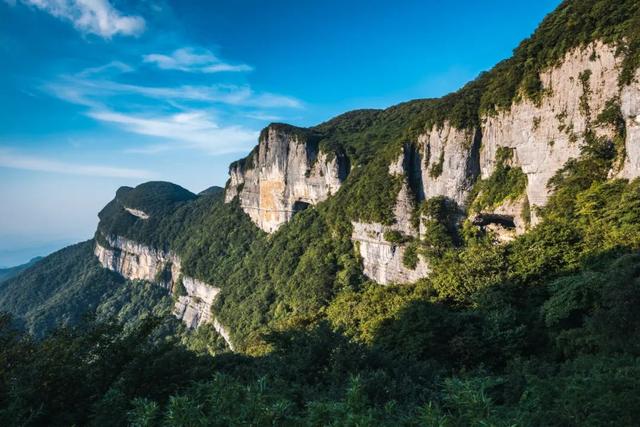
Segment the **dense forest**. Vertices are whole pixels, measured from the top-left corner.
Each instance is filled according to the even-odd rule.
[[[257,229],[235,200],[225,204],[221,190],[214,188],[197,195],[171,183],[153,182],[121,189],[102,211],[95,239],[59,251],[0,284],[0,308],[9,313],[0,317],[0,425],[73,425],[196,426],[203,425],[418,426],[566,426],[637,425],[640,411],[640,180],[610,179],[623,154],[620,143],[625,131],[618,104],[613,103],[594,121],[614,126],[614,138],[598,137],[587,128],[579,157],[568,161],[547,184],[553,195],[537,213],[541,222],[507,244],[460,215],[460,208],[441,196],[419,202],[416,209],[427,217],[424,238],[411,240],[403,263],[415,264],[418,254],[428,260],[432,274],[412,284],[383,286],[366,279],[350,238],[352,220],[392,223],[392,207],[402,182],[388,175],[388,165],[403,144],[412,143],[421,129],[447,120],[464,130],[524,97],[541,98],[539,72],[558,61],[567,50],[600,39],[616,45],[624,57],[620,84],[627,84],[640,63],[640,4],[635,0],[565,0],[509,58],[457,92],[437,100],[417,100],[386,109],[349,112],[310,129],[290,128],[319,148],[348,158],[352,169],[340,191],[318,206],[300,212],[271,236]],[[171,314],[173,296],[157,285],[126,280],[100,266],[92,252],[96,241],[107,247],[113,234],[180,255],[184,273],[223,289],[212,310],[230,330],[237,351],[231,353],[210,325],[187,331]],[[511,150],[500,150],[493,175],[476,183],[467,206],[471,212],[521,196],[526,188],[526,174],[510,165]],[[124,205],[151,215],[144,220],[123,211]],[[385,236],[390,242],[408,239],[399,234]]]

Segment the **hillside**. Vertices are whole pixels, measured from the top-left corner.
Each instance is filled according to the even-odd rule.
[[[640,319],[635,308],[640,299],[640,9],[638,1],[566,0],[507,59],[456,92],[439,99],[414,100],[383,110],[355,110],[308,129],[275,122],[264,129],[249,156],[231,164],[225,190],[211,188],[197,195],[169,182],[152,182],[120,189],[101,213],[95,239],[54,253],[19,275],[0,284],[0,306],[43,342],[31,342],[4,321],[0,337],[25,353],[4,349],[0,357],[20,361],[2,376],[1,403],[0,419],[29,420],[32,401],[48,402],[34,419],[59,419],[61,424],[104,423],[105,407],[118,407],[113,423],[191,425],[633,425],[640,415]],[[63,389],[64,377],[29,388],[11,385],[12,375],[57,369],[53,362],[42,362],[33,354],[73,361],[78,365],[68,378],[97,377],[86,396],[67,396],[49,404],[46,397]],[[135,370],[150,353],[172,363]],[[83,409],[65,415],[70,401],[81,400]],[[98,313],[98,322],[80,323],[82,313]],[[58,322],[69,327],[50,336],[45,333]],[[155,370],[177,379],[172,387]],[[80,347],[78,358],[63,348]],[[114,318],[126,327],[101,323]],[[100,351],[103,336],[111,350]],[[160,316],[160,327],[148,315]]]
[[[29,262],[13,267],[6,268],[0,269],[0,283],[20,273],[30,267],[43,257],[34,257]]]

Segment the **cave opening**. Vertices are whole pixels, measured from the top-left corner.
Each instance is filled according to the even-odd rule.
[[[515,221],[513,216],[506,215],[492,214],[479,214],[472,221],[474,225],[482,226],[486,226],[492,224],[499,225],[506,229],[516,229]]]
[[[292,208],[293,212],[298,212],[302,211],[306,209],[310,206],[310,203],[298,200],[299,201],[295,201]]]

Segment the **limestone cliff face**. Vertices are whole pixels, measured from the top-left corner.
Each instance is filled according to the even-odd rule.
[[[416,237],[417,231],[411,218],[415,205],[415,198],[409,185],[409,176],[414,172],[415,162],[419,160],[409,146],[405,146],[399,158],[389,166],[389,175],[396,177],[403,177],[402,186],[397,196],[394,211],[395,224],[388,226],[377,223],[368,223],[352,222],[353,231],[351,237],[363,262],[363,271],[366,276],[380,284],[405,283],[411,283],[427,275],[429,270],[425,261],[419,256],[417,264],[413,269],[405,264],[404,259],[407,248],[407,243],[391,242],[385,238],[385,234],[392,232],[407,237]]]
[[[407,250],[405,245],[393,243],[386,240],[384,235],[388,228],[380,224],[374,223],[370,224],[354,222],[353,227],[352,238],[363,261],[363,270],[365,275],[376,282],[382,284],[390,284],[411,283],[426,276],[430,271],[424,259],[419,259],[416,268],[410,268],[404,265],[403,259]]]
[[[640,69],[636,74],[636,79],[630,86],[618,87],[621,58],[615,56],[615,48],[601,43],[568,52],[560,63],[539,75],[545,92],[539,103],[526,99],[515,102],[509,110],[481,118],[480,129],[464,130],[456,129],[446,122],[441,126],[435,126],[419,136],[413,144],[405,145],[400,157],[388,167],[390,176],[404,175],[405,182],[398,196],[395,212],[396,224],[390,227],[383,227],[379,224],[354,224],[352,239],[359,246],[365,274],[379,283],[400,283],[413,281],[428,274],[429,269],[420,262],[416,270],[409,271],[397,260],[404,249],[401,245],[393,245],[384,240],[384,230],[398,229],[408,236],[419,237],[419,232],[413,228],[408,220],[414,207],[411,199],[419,201],[442,195],[456,202],[463,212],[468,206],[470,192],[478,179],[487,179],[495,172],[500,147],[509,148],[513,154],[510,165],[522,169],[527,178],[526,193],[516,200],[508,200],[490,209],[473,214],[472,221],[495,232],[498,241],[508,241],[526,230],[529,218],[525,219],[525,211],[530,217],[530,226],[539,222],[535,207],[545,205],[551,192],[546,183],[569,159],[578,157],[588,128],[598,136],[613,137],[613,128],[597,121],[598,115],[611,103],[619,105],[626,124],[626,156],[620,170],[611,170],[611,177],[634,178],[640,176]],[[413,188],[407,187],[410,179]],[[406,197],[410,191],[414,197]]]
[[[389,177],[402,177],[403,184],[396,199],[394,225],[353,223],[352,239],[359,248],[365,274],[380,283],[403,283],[428,274],[428,267],[421,258],[414,269],[408,269],[401,260],[408,247],[408,241],[421,238],[420,221],[411,220],[417,203],[440,195],[459,208],[460,216],[469,215],[472,222],[495,233],[498,241],[508,241],[538,223],[537,208],[546,205],[551,190],[547,186],[550,178],[572,158],[578,158],[588,135],[613,139],[620,130],[599,120],[600,114],[612,106],[619,110],[624,119],[625,155],[610,172],[611,177],[634,178],[640,175],[640,69],[631,84],[621,87],[619,80],[623,58],[616,55],[616,47],[598,42],[568,51],[563,58],[540,74],[541,96],[535,101],[520,95],[508,109],[482,116],[475,128],[459,130],[448,121],[433,126],[405,144],[398,158],[389,165]],[[270,125],[262,134],[257,148],[248,158],[232,165],[225,197],[227,203],[238,196],[242,208],[261,229],[271,233],[290,219],[295,212],[309,205],[321,202],[337,191],[348,173],[348,158],[320,152],[309,131],[282,125]],[[509,167],[527,178],[523,193],[501,201],[491,200],[491,206],[477,207],[469,198],[478,180],[491,179],[501,161],[500,153],[510,152]],[[401,241],[389,242],[384,236],[391,232],[404,236]]]
[[[342,156],[331,153],[320,152],[316,144],[308,137],[294,128],[271,124],[262,134],[256,151],[243,161],[232,164],[230,168],[230,181],[226,189],[225,201],[229,202],[238,196],[242,208],[250,217],[255,224],[263,230],[270,233],[276,230],[297,212],[309,205],[314,205],[336,193],[347,174],[347,164]]]
[[[220,289],[209,285],[201,281],[188,277],[183,276],[182,283],[186,291],[186,295],[179,296],[174,307],[174,314],[184,322],[188,327],[193,328],[197,327],[212,320],[211,310],[211,306],[217,295],[220,291]]]
[[[578,157],[586,129],[591,128],[598,134],[607,133],[608,129],[596,125],[596,119],[608,101],[619,97],[621,92],[618,83],[620,59],[615,57],[615,48],[597,43],[587,48],[574,50],[568,53],[559,65],[539,75],[546,94],[538,105],[529,99],[517,103],[509,110],[492,117],[485,117],[482,132],[482,147],[480,153],[480,167],[483,179],[490,176],[494,169],[498,147],[514,148],[514,163],[522,168],[528,181],[526,193],[531,207],[544,206],[549,196],[548,181],[569,159]],[[636,96],[633,100],[627,95],[627,110],[639,107],[640,97]],[[640,141],[637,135],[628,135],[627,146],[637,146]],[[633,92],[632,88],[624,88],[623,93]],[[532,208],[534,224],[538,221]],[[638,169],[630,176],[637,176]],[[633,85],[637,94],[637,82]]]
[[[106,237],[110,247],[106,247],[97,243],[94,252],[102,266],[118,273],[130,280],[142,280],[157,283],[171,289],[180,274],[180,262],[177,256],[171,253],[160,251],[121,237]]]
[[[459,206],[464,206],[468,195],[480,172],[479,161],[479,149],[481,141],[480,131],[476,129],[468,130],[460,130],[453,127],[447,122],[440,128],[436,126],[418,137],[417,146],[417,156],[421,158],[418,171],[411,171],[420,175],[419,199],[427,199],[442,195],[454,200]]]
[[[635,84],[629,85],[622,88],[620,96],[621,106],[621,111],[625,121],[626,133],[626,159],[622,170],[619,177],[630,179],[639,175],[640,167],[640,69],[635,73]]]
[[[179,257],[175,253],[158,250],[121,237],[103,236],[109,245],[96,244],[94,252],[103,267],[114,271],[131,280],[143,280],[158,284],[171,291],[180,279],[187,294],[178,297],[174,305],[173,314],[184,322],[187,327],[194,328],[207,323],[212,323],[214,327],[233,351],[233,346],[229,334],[218,320],[214,318],[211,311],[212,305],[221,289],[193,278],[183,275]]]

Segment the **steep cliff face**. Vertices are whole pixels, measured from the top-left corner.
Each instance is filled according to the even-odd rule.
[[[539,221],[536,208],[546,204],[550,193],[547,183],[569,159],[579,157],[588,133],[613,140],[617,136],[614,127],[600,116],[607,109],[619,110],[625,122],[625,158],[610,172],[612,177],[634,178],[640,175],[640,70],[632,84],[620,87],[618,83],[622,58],[617,55],[614,47],[597,42],[589,46],[572,50],[555,66],[539,75],[544,95],[538,100],[520,99],[510,109],[482,117],[480,129],[457,130],[447,122],[433,127],[420,135],[413,144],[405,144],[400,157],[388,167],[390,176],[404,176],[404,184],[398,196],[394,212],[396,224],[387,227],[377,224],[354,223],[352,240],[359,245],[365,275],[382,284],[411,282],[428,274],[429,270],[421,259],[416,270],[408,270],[399,260],[404,249],[403,244],[393,244],[384,239],[384,230],[397,230],[413,238],[420,236],[409,220],[416,203],[439,195],[451,200],[470,215],[472,222],[494,232],[498,241],[509,241]],[[473,206],[469,196],[479,180],[490,180],[496,172],[500,154],[509,151],[508,166],[525,174],[526,182],[523,192],[479,208]]]
[[[635,84],[628,85],[622,88],[620,98],[622,116],[625,122],[626,138],[625,146],[626,156],[623,169],[620,173],[620,177],[629,179],[638,176],[640,172],[640,69],[635,73]]]
[[[458,205],[462,206],[466,204],[468,194],[480,172],[479,159],[479,150],[481,142],[481,133],[478,129],[460,130],[453,127],[446,121],[442,127],[435,126],[427,132],[419,136],[417,142],[417,154],[420,158],[419,171],[411,173],[418,173],[420,177],[420,186],[418,187],[419,199],[427,199],[442,195],[454,200]]]
[[[420,168],[421,158],[420,153],[415,152],[411,146],[405,145],[399,158],[389,166],[389,176],[394,178],[401,177],[402,185],[396,199],[393,211],[395,222],[391,225],[385,225],[377,223],[370,223],[352,222],[352,239],[362,260],[364,274],[371,279],[381,284],[402,283],[414,282],[428,274],[429,270],[425,261],[420,256],[414,268],[407,266],[404,260],[408,245],[403,240],[417,235],[417,230],[412,220],[416,203],[416,195],[413,194],[410,183],[411,178],[420,177]],[[395,241],[388,241],[389,235],[395,235],[401,237]]]
[[[100,263],[107,269],[114,271],[131,280],[141,280],[158,283],[170,290],[180,275],[180,262],[177,256],[171,253],[160,251],[121,237],[106,237],[109,246],[104,246],[99,243],[96,244],[95,253]]]
[[[568,52],[561,63],[540,75],[545,94],[539,103],[529,100],[517,103],[509,110],[494,116],[485,118],[482,131],[483,137],[480,159],[480,167],[483,179],[489,177],[494,170],[499,147],[508,147],[514,149],[514,162],[527,176],[526,194],[532,209],[532,222],[536,224],[535,206],[544,206],[549,196],[548,181],[569,159],[578,157],[588,129],[607,134],[610,130],[596,123],[597,116],[603,111],[608,101],[619,99],[620,91],[618,84],[620,61],[616,56],[614,47],[597,43],[585,48],[578,49]],[[630,135],[625,144],[635,146],[639,141]],[[640,101],[638,97],[628,104],[637,105]],[[637,176],[637,169],[632,175]]]
[[[379,284],[406,283],[411,283],[428,275],[429,271],[427,263],[421,257],[413,269],[405,265],[404,259],[407,249],[406,245],[385,240],[385,234],[391,229],[380,224],[374,223],[370,224],[354,222],[353,227],[352,238],[363,261],[363,270],[365,275]]]
[[[161,251],[121,237],[103,236],[108,245],[96,243],[94,253],[103,267],[116,272],[131,280],[143,280],[158,284],[172,291],[177,286],[181,286],[184,291],[182,295],[178,295],[173,310],[173,314],[184,322],[187,327],[194,328],[207,323],[211,323],[233,351],[233,347],[229,334],[218,320],[214,318],[211,311],[212,305],[221,289],[182,274],[181,262],[178,256],[171,252]]]
[[[270,233],[276,230],[298,211],[327,199],[332,194],[336,193],[347,174],[347,165],[343,156],[320,151],[312,133],[305,130],[283,125],[270,125],[261,135],[257,149],[245,159],[230,166],[230,181],[226,188],[225,201],[230,202],[234,197],[239,197],[241,207],[258,227]]]

